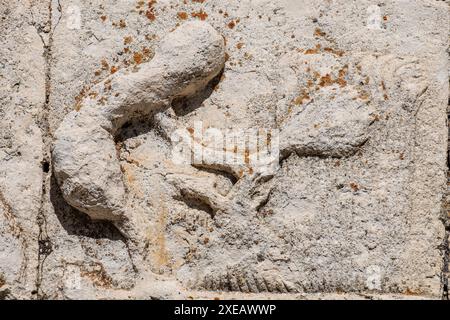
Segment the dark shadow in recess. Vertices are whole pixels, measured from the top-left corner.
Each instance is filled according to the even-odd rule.
[[[214,79],[210,81],[206,87],[198,92],[194,96],[187,98],[183,98],[175,99],[172,103],[172,107],[175,113],[178,117],[182,117],[187,115],[202,106],[203,102],[209,98],[212,94],[221,80],[223,75],[223,69]]]
[[[61,225],[67,232],[70,235],[82,236],[94,239],[107,239],[115,241],[121,241],[125,242],[126,240],[118,230],[111,222],[105,221],[97,221],[93,220],[87,215],[70,206],[63,198],[60,188],[53,173],[52,175],[51,179],[50,200],[53,206],[56,215]]]

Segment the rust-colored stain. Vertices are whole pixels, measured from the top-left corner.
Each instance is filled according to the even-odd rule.
[[[202,10],[198,11],[200,12],[192,12],[191,15],[193,18],[197,18],[203,21],[204,21],[208,18],[208,14]]]
[[[317,36],[322,37],[326,36],[326,33],[321,30],[320,28],[316,28],[314,32],[314,36]]]
[[[307,90],[302,89],[299,96],[296,99],[295,97],[294,104],[297,105],[302,105],[306,100],[310,100],[311,99],[309,95],[306,91]]]
[[[232,21],[228,23],[228,27],[231,29],[234,29],[236,25],[237,24],[233,21]]]
[[[137,52],[136,51],[133,55],[133,60],[136,65],[137,63],[137,65],[142,63],[143,59],[143,55],[141,53]]]
[[[79,111],[80,110],[82,106],[82,102],[85,97],[86,97],[90,90],[90,87],[88,86],[84,86],[80,92],[75,98],[75,105],[74,109],[77,111]]]
[[[93,99],[97,98],[98,94],[97,92],[91,92],[88,94],[91,99]]]
[[[188,18],[188,14],[185,12],[178,12],[177,15],[180,20],[187,20]]]
[[[109,63],[105,60],[107,59],[102,59],[101,61],[101,65],[103,70],[108,70],[110,68],[109,65]]]
[[[315,48],[311,49],[308,49],[304,51],[305,56],[306,55],[317,54],[320,52],[321,46],[320,44],[317,44]]]
[[[83,266],[81,270],[80,269],[80,274],[82,277],[86,277],[90,279],[95,286],[104,288],[108,288],[112,287],[113,281],[113,280],[107,273],[103,265],[99,263],[93,263],[92,265],[88,266]]]
[[[325,52],[330,53],[339,57],[342,57],[345,53],[344,51],[338,50],[328,47],[324,48],[324,50]]]
[[[110,73],[113,74],[117,72],[118,71],[118,67],[114,66],[112,66],[110,70]]]
[[[360,190],[360,188],[356,183],[352,182],[351,184],[350,182],[350,186],[353,191],[356,192]]]
[[[236,46],[237,49],[241,49],[244,45],[243,43],[238,43]]]
[[[327,74],[327,75],[321,77],[320,79],[319,86],[324,87],[329,86],[334,84],[334,82],[330,75],[331,74]]]
[[[246,148],[244,152],[244,161],[247,166],[250,164],[250,152],[248,148]]]
[[[133,39],[131,36],[128,36],[124,37],[124,45],[128,45],[128,44],[132,43]]]
[[[156,20],[156,16],[155,15],[151,10],[147,10],[146,13],[146,17],[151,21],[152,21]]]
[[[105,22],[107,18],[107,16],[103,15],[99,18],[103,21],[101,22]]]

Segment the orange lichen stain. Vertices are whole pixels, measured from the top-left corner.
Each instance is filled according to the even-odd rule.
[[[346,86],[347,85],[347,81],[341,78],[338,78],[336,81],[339,85],[341,88]]]
[[[141,53],[137,52],[136,51],[133,55],[133,60],[135,64],[141,64],[143,59],[143,57]]]
[[[410,296],[414,296],[421,295],[421,292],[412,290],[413,289],[407,288],[405,292],[404,293],[405,295]]]
[[[118,71],[118,67],[114,66],[112,66],[110,70],[110,73],[113,74],[117,72]]]
[[[80,269],[80,273],[81,277],[89,278],[93,285],[97,287],[106,288],[111,288],[113,285],[113,279],[109,276],[104,267],[104,266],[99,263],[93,263],[92,265],[84,266]]]
[[[188,18],[188,14],[185,12],[178,12],[177,15],[180,20],[187,20]]]
[[[360,188],[356,183],[352,182],[351,184],[350,182],[350,186],[353,191],[356,192],[360,190]]]
[[[236,24],[234,21],[232,21],[228,23],[228,28],[233,29],[235,28]]]
[[[317,54],[320,52],[321,47],[320,43],[319,45],[318,43],[314,49],[309,49],[305,50],[304,54],[306,55]]]
[[[329,74],[326,75],[321,77],[320,79],[319,86],[324,87],[329,86],[334,84],[334,82]]]
[[[122,19],[119,21],[119,27],[123,29],[124,28],[127,26],[125,21]]]
[[[346,73],[347,75],[348,69],[348,65],[344,65],[343,68],[340,69],[338,73],[339,78],[345,77]]]
[[[79,111],[80,110],[82,106],[82,102],[83,100],[86,96],[90,90],[90,87],[88,86],[84,86],[86,87],[83,87],[79,94],[75,97],[75,105],[74,109],[77,111]]]
[[[128,45],[128,44],[132,43],[133,39],[131,36],[128,36],[124,37],[124,45]]]
[[[193,18],[198,18],[203,21],[204,21],[208,18],[208,14],[202,10],[198,11],[200,12],[192,12],[191,15]]]
[[[190,135],[194,135],[195,130],[191,127],[187,128],[187,129],[190,134]]]
[[[244,152],[244,163],[248,166],[250,163],[250,152],[248,148],[246,148]]]
[[[320,78],[320,73],[316,71],[314,71],[312,77],[313,75],[313,78],[315,81]]]
[[[98,93],[96,92],[91,92],[88,94],[91,99],[95,99],[98,95]]]
[[[324,48],[324,51],[335,55],[339,57],[341,57],[345,54],[344,51],[338,50],[328,47]]]
[[[152,56],[152,52],[149,48],[145,47],[143,47],[142,52],[145,60],[147,60]]]
[[[102,70],[108,70],[110,68],[108,62],[107,63],[106,59],[103,59],[101,60]]]
[[[321,30],[320,28],[316,28],[314,32],[314,36],[318,36],[322,37],[326,36],[326,33]]]
[[[300,95],[293,101],[295,105],[302,105],[306,100],[310,100],[311,99],[309,95],[306,91],[307,90],[301,90]]]
[[[348,65],[346,65],[341,69],[339,70],[338,75],[338,80],[337,78],[336,83],[338,83],[340,87],[345,87],[347,85],[347,81],[344,79],[348,71]]]
[[[136,9],[139,9],[143,7],[145,3],[145,1],[141,0],[139,0],[136,6]]]
[[[151,21],[155,21],[156,19],[156,17],[153,11],[151,10],[147,10],[145,14],[147,18]]]

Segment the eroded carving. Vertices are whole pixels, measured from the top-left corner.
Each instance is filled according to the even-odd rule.
[[[152,61],[143,65],[138,72],[119,72],[112,77],[98,84],[93,90],[99,92],[99,99],[89,97],[84,100],[80,110],[71,112],[64,120],[55,134],[55,142],[53,148],[53,156],[55,173],[65,199],[69,204],[93,218],[116,221],[125,217],[126,194],[114,141],[114,136],[119,128],[131,119],[150,115],[168,108],[174,98],[190,95],[203,87],[222,70],[225,60],[224,40],[209,24],[200,22],[189,22],[168,35],[161,43]]]

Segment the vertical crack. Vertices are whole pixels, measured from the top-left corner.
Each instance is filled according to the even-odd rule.
[[[449,300],[449,277],[450,273],[449,269],[450,265],[450,151],[448,147],[447,154],[447,186],[446,195],[444,203],[443,221],[445,228],[445,235],[443,245],[443,267],[441,275],[442,293],[442,300]],[[450,96],[449,99],[447,113],[447,123],[449,136],[448,137],[448,146],[450,146]],[[450,82],[449,85],[450,88]]]
[[[49,121],[50,105],[51,83],[51,66],[52,58],[53,36],[54,31],[53,24],[53,0],[48,0],[48,27],[44,31],[37,28],[38,33],[41,37],[43,43],[45,64],[45,102],[39,119],[38,124],[42,133],[43,141],[43,156],[42,167],[43,171],[42,182],[42,193],[40,206],[37,218],[37,224],[39,228],[38,243],[38,261],[36,282],[35,284],[36,288],[34,292],[36,295],[37,299],[45,299],[47,296],[42,287],[43,273],[45,260],[53,252],[53,246],[47,230],[47,223],[46,214],[50,200],[50,191],[52,170],[51,155],[51,150],[52,136]],[[47,44],[41,33],[48,33]],[[61,11],[61,7],[58,0],[58,10]]]

